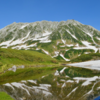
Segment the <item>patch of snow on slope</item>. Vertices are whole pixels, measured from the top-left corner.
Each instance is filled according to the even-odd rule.
[[[76,36],[75,36],[72,34],[71,33],[69,30],[66,30],[73,38],[77,40]]]
[[[71,44],[67,44],[66,46],[70,47],[75,45]]]
[[[70,76],[67,75],[64,77],[68,78]]]
[[[36,50],[41,50],[38,48],[36,48]]]
[[[82,43],[86,46],[90,46],[91,43],[90,43],[86,41],[82,41]]]
[[[27,23],[27,25],[23,25],[20,29],[22,29],[28,25]]]
[[[12,41],[10,40],[11,41],[2,42],[0,45],[0,46],[5,45],[10,45],[8,44]]]
[[[42,49],[44,53],[47,53],[45,54],[49,55],[49,52],[43,49]]]
[[[99,37],[96,37],[99,41],[100,39]]]
[[[64,54],[60,54],[61,57],[66,61],[70,61],[70,60],[65,58],[63,55]]]
[[[8,47],[13,40],[14,38],[12,40],[6,41],[1,43],[0,46],[6,45],[6,49]]]
[[[29,31],[28,34],[20,40],[22,40],[22,41],[27,38],[29,37],[30,33]]]
[[[65,67],[60,71],[61,75],[67,67]]]
[[[67,96],[67,97],[71,95],[71,93],[75,92],[78,87],[74,88]]]
[[[65,47],[65,45],[61,45],[63,46],[59,46],[61,47]]]
[[[7,83],[3,85],[10,87],[14,90],[13,86],[11,84]]]
[[[64,44],[66,43],[66,41],[62,39],[61,39]]]
[[[27,93],[29,95],[31,94],[29,92],[26,88],[22,87],[26,85],[25,84],[17,83],[18,82],[15,82],[11,83],[12,85],[18,88],[20,88],[24,89]]]
[[[71,80],[69,80],[65,82],[69,83],[73,83],[75,81]]]
[[[52,41],[50,40],[44,40],[40,41],[40,43],[48,43]]]
[[[82,86],[87,86],[85,85],[91,84],[91,81],[95,81],[98,77],[99,76],[94,76],[93,78],[89,78],[87,81],[82,84]]]
[[[29,80],[27,81],[35,84],[37,84],[37,81],[35,80]]]
[[[61,42],[57,41],[57,45]]]
[[[34,89],[37,89],[39,91],[39,90],[45,90],[45,91],[48,91],[48,88],[52,86],[50,84],[39,84],[39,86],[33,86]],[[39,89],[39,90],[38,89]]]
[[[12,49],[20,49],[18,50],[22,49],[25,49],[26,50],[30,48],[31,47],[36,47],[37,45],[37,43],[33,44],[27,46],[26,44],[24,45],[12,47]]]
[[[24,43],[21,39],[19,39],[14,41],[9,45],[11,46],[19,44]]]
[[[25,82],[27,81],[23,80],[20,82],[27,83]]]
[[[56,69],[55,75],[54,73],[55,76],[59,76],[59,73]]]
[[[100,70],[100,60],[96,60],[92,61],[89,61],[77,63],[67,64],[67,65],[79,67],[87,68],[91,69]]]
[[[51,95],[53,94],[47,91],[43,91],[43,94],[46,96]]]
[[[82,84],[82,86],[86,86],[90,84],[91,84],[92,81],[96,81],[97,78],[98,80],[98,76],[93,76],[95,77],[86,78],[82,77],[78,77],[72,78],[77,81],[84,80],[82,81],[86,81]]]
[[[93,49],[96,53],[98,49],[94,46],[89,45],[92,44],[86,41],[82,41],[82,43],[87,47],[74,47],[74,49]]]
[[[80,56],[81,56],[81,54],[77,55]]]
[[[47,38],[50,36],[46,36],[44,37],[37,37],[32,40],[38,41],[36,40],[40,40],[40,43],[47,43],[52,41]]]
[[[62,88],[66,87],[66,83],[63,83]]]
[[[89,54],[91,52],[85,52],[85,54]]]
[[[45,31],[47,32],[43,33],[43,36],[46,36],[51,34],[52,32]]]
[[[91,33],[90,35],[90,33],[85,31],[80,28],[82,31],[92,38],[93,37]]]
[[[21,39],[19,39],[14,41],[13,42],[14,38],[12,40],[4,42],[1,43],[0,46],[4,45],[8,46],[6,48],[10,46],[16,45],[19,44],[24,43],[26,41],[22,41],[27,38],[28,38],[28,37],[30,33],[29,31],[28,34],[24,37]]]
[[[89,33],[86,33],[91,37],[93,36]]]
[[[79,47],[79,46],[78,42],[75,46]]]
[[[100,90],[100,87],[97,87],[97,90]]]
[[[92,38],[93,37],[92,34],[91,34],[88,32],[83,31],[85,30],[81,30],[86,33],[86,34]]]
[[[52,86],[49,84],[38,84],[42,87],[47,87],[47,88]]]
[[[56,57],[60,54],[59,53],[58,51],[53,52],[55,53],[55,55],[51,57]]]
[[[25,39],[29,37],[30,32],[28,32],[28,34],[26,36],[21,39],[16,40],[10,43],[9,46],[11,46],[23,43],[26,41],[22,41]]]
[[[60,79],[61,82],[65,82],[65,80],[64,79]]]

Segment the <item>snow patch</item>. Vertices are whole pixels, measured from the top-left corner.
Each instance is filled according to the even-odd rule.
[[[45,31],[47,32],[43,33],[43,36],[46,36],[51,34],[52,32]]]
[[[97,51],[99,49],[94,46],[89,45],[92,44],[86,41],[82,41],[82,43],[87,47],[74,47],[74,49],[91,49],[95,51],[96,53]]]
[[[72,66],[81,67],[91,69],[100,70],[100,60],[96,60],[92,61],[89,61],[77,63],[68,64],[66,65]]]
[[[66,83],[63,83],[62,88],[66,87]]]
[[[37,84],[37,81],[35,80],[29,80],[27,81],[35,84]]]
[[[74,88],[67,96],[67,97],[71,95],[71,93],[75,92],[78,87]]]
[[[19,29],[22,29],[26,27],[28,25],[24,25]]]
[[[71,33],[69,30],[66,30],[73,38],[77,40],[76,36],[75,36],[72,34]]]
[[[99,41],[100,39],[99,37],[96,37]]]
[[[51,57],[56,57],[60,54],[59,53],[58,51],[53,52],[55,53],[55,55]]]
[[[42,49],[44,53],[47,53],[45,54],[49,55],[49,52],[43,49]]]
[[[60,71],[61,75],[67,67],[65,67]]]
[[[55,76],[59,76],[59,73],[56,69],[55,75],[54,73]]]
[[[69,80],[65,82],[69,83],[73,83],[75,81],[71,80]]]
[[[86,81],[82,84],[82,86],[86,86],[90,84],[91,84],[92,81],[96,81],[97,78],[98,80],[98,76],[93,76],[95,77],[87,78],[82,77],[78,77],[72,78],[77,81],[84,80],[82,81]]]
[[[66,46],[70,47],[75,45],[71,44],[67,44]]]
[[[25,49],[26,50],[30,48],[31,47],[36,47],[37,45],[37,43],[33,44],[27,46],[26,44],[24,45],[12,47],[12,49],[20,49],[18,50],[22,49]]]
[[[60,54],[61,57],[66,61],[70,61],[70,60],[65,58],[63,55],[64,54]]]

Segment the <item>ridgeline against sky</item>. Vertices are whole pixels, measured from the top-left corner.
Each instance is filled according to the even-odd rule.
[[[100,30],[99,23],[100,25],[100,16],[99,12],[100,6],[99,7],[100,1],[98,0],[0,0],[0,29],[14,22],[32,22],[45,20],[50,21],[65,21],[69,19],[73,19],[78,21],[84,24],[93,26],[94,27],[99,30]]]

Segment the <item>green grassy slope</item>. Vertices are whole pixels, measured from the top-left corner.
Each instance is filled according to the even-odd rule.
[[[6,95],[8,94],[4,92],[0,92],[0,100],[15,100],[12,98],[8,95]]]
[[[43,63],[57,63],[57,60],[54,59],[47,55],[34,51],[22,50],[18,50],[8,49],[0,48],[0,65],[5,64],[28,64]]]
[[[84,54],[76,58],[71,60],[71,62],[79,62],[91,60],[99,60],[100,58],[100,53],[92,53],[88,54]]]

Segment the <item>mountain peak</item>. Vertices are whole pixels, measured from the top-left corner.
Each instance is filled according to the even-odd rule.
[[[81,23],[77,21],[72,19],[73,20],[68,20],[66,21],[68,25],[69,24],[78,25],[82,24]]]

